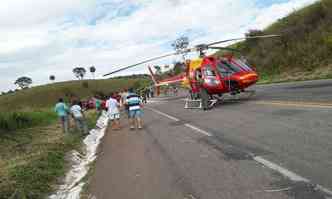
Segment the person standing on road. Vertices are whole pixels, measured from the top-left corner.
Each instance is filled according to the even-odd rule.
[[[74,100],[73,104],[70,109],[70,112],[75,122],[76,127],[80,132],[84,134],[88,134],[88,128],[86,123],[85,116],[78,100]]]
[[[108,116],[111,122],[112,129],[115,130],[119,130],[120,128],[120,114],[119,109],[120,105],[117,99],[116,98],[116,94],[114,93],[112,93],[106,103],[106,105],[108,112]]]
[[[178,96],[178,88],[176,87],[174,87],[174,96]]]
[[[141,93],[141,98],[143,103],[146,104],[147,103],[146,90],[142,90]]]
[[[69,129],[69,120],[68,115],[69,111],[68,107],[64,102],[63,98],[60,98],[55,106],[55,109],[54,109],[58,116],[62,127],[63,133],[68,133]]]
[[[130,128],[131,130],[135,128],[142,129],[142,118],[141,120],[142,112],[142,103],[140,97],[135,93],[134,93],[133,89],[129,89],[128,95],[126,101],[126,103],[128,107],[128,112],[130,120]]]
[[[148,101],[150,98],[150,88],[148,87],[149,88],[145,88],[145,91],[147,99]]]
[[[198,90],[199,96],[201,100],[203,110],[205,110],[205,111],[209,109],[209,103],[210,97],[206,89],[204,88],[203,87],[204,79],[203,81],[202,71],[199,69],[198,68],[195,72],[195,83],[194,83]]]
[[[150,88],[150,97],[153,98],[154,98],[154,89],[152,88]]]

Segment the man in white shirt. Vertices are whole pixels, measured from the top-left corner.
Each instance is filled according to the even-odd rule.
[[[76,99],[73,103],[73,104],[70,109],[70,112],[75,121],[76,127],[78,130],[84,134],[88,134],[88,128],[86,123],[84,114],[81,107],[80,106],[78,101]]]
[[[108,110],[108,115],[111,122],[112,129],[115,130],[119,130],[120,128],[120,113],[119,109],[120,105],[118,101],[115,99],[115,95],[116,94],[112,93],[109,99],[108,99],[106,103],[106,107]]]

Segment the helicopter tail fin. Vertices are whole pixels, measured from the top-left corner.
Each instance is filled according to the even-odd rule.
[[[157,84],[158,86],[158,83],[155,77],[155,75],[152,70],[150,66],[148,68],[151,75],[152,80],[156,86]]]
[[[151,75],[151,78],[155,85],[157,97],[158,96],[160,95],[160,86],[157,80],[156,79],[155,75],[152,70],[150,66],[148,68]]]

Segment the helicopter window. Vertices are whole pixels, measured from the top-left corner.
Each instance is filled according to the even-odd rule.
[[[214,70],[213,71],[209,65],[207,65],[205,70],[204,71],[205,76],[216,76],[216,74]]]
[[[238,64],[243,68],[248,71],[252,71],[252,70],[246,63],[246,62],[239,59],[237,59],[235,60],[237,64]]]
[[[221,61],[217,64],[217,68],[220,73],[225,76],[226,76],[233,73],[241,71],[241,69],[225,61]]]

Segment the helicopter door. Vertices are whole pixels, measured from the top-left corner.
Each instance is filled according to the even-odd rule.
[[[212,66],[208,64],[208,65],[205,66],[203,70],[203,76],[204,82],[207,86],[211,87],[215,87],[219,86],[221,82],[219,76],[218,76],[216,71],[214,70]]]

